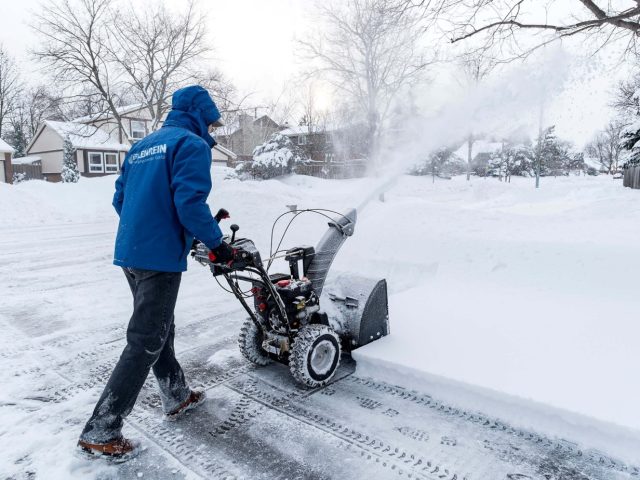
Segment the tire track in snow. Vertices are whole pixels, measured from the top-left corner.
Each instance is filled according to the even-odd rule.
[[[406,475],[410,478],[416,478],[450,480],[466,480],[465,476],[456,474],[446,467],[390,444],[375,437],[356,430],[333,419],[306,409],[298,404],[298,400],[306,396],[297,392],[293,392],[279,396],[273,395],[259,388],[259,380],[248,378],[241,381],[224,384],[229,388],[302,423],[330,434],[342,441],[351,448],[359,450],[361,458],[369,462],[374,462],[398,476]]]
[[[523,429],[515,428],[501,421],[477,412],[471,412],[448,405],[443,402],[434,399],[430,396],[416,391],[412,391],[385,383],[353,375],[346,378],[345,382],[365,387],[374,391],[436,411],[444,416],[457,418],[489,430],[497,432],[503,432],[507,435],[517,437],[533,445],[547,449],[580,462],[592,463],[604,468],[636,477],[640,477],[640,467],[626,464],[603,453],[595,450],[589,450],[583,451],[574,443],[562,440],[554,440],[534,432]]]

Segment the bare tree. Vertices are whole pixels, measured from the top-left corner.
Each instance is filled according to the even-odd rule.
[[[194,82],[198,77],[196,62],[209,50],[204,41],[206,31],[204,17],[195,11],[194,1],[190,0],[181,16],[168,11],[162,3],[157,5],[150,12],[147,8],[142,15],[132,7],[127,10],[114,13],[108,24],[109,36],[108,48],[111,59],[123,72],[123,81],[130,91],[141,100],[152,118],[151,130],[156,130],[168,107],[168,100],[173,91],[188,83]],[[213,76],[209,73],[206,80],[213,81]]]
[[[55,120],[64,120],[63,102],[63,98],[59,95],[54,94],[46,85],[40,85],[27,89],[21,96],[17,109],[22,117],[26,135],[29,140],[33,137],[42,121],[46,119]]]
[[[131,9],[122,14],[113,7],[113,0],[60,0],[56,3],[43,7],[33,27],[41,36],[43,42],[34,54],[49,65],[56,79],[73,92],[73,97],[90,110],[98,109],[97,119],[111,117],[128,139],[128,129],[124,128],[119,109],[125,99],[134,99],[146,107],[152,120],[151,129],[157,128],[168,107],[167,100],[175,89],[200,79],[213,80],[209,72],[203,74],[197,67],[197,62],[208,50],[204,44],[205,26],[204,19],[195,10],[192,1],[182,15],[168,13],[162,3],[142,12]]]
[[[42,36],[42,43],[35,53],[36,57],[48,64],[56,80],[77,92],[73,95],[78,99],[93,98],[97,95],[104,104],[106,110],[115,120],[119,128],[125,131],[118,109],[118,85],[121,80],[109,60],[108,44],[111,0],[80,0],[73,4],[68,0],[62,0],[57,3],[42,6],[42,12],[36,15],[35,30]]]
[[[323,72],[329,82],[356,104],[367,126],[368,157],[376,162],[383,125],[393,101],[401,89],[409,86],[421,79],[426,68],[432,61],[423,54],[419,45],[420,17],[412,12],[403,10],[397,0],[348,0],[340,2],[334,1],[318,6],[322,26],[309,38],[301,42],[304,52],[317,66],[313,72]]]
[[[623,117],[638,115],[640,114],[640,73],[636,72],[628,81],[624,81],[620,83],[614,96],[612,105]]]
[[[15,62],[4,49],[0,44],[0,139],[4,133],[3,129],[7,123],[16,106],[17,98],[21,88],[19,72]]]
[[[432,18],[435,16],[444,17],[451,26],[450,33],[450,41],[454,43],[473,37],[482,38],[479,48],[486,49],[498,43],[511,40],[517,42],[515,36],[518,31],[525,30],[531,31],[539,35],[534,45],[529,47],[513,44],[523,56],[543,45],[568,37],[585,34],[598,40],[601,46],[615,39],[626,40],[628,50],[635,50],[637,38],[640,31],[640,1],[628,0],[614,2],[602,0],[550,0],[544,3],[533,0],[403,0],[404,7],[408,10],[418,9]],[[549,21],[550,11],[554,6],[561,5],[565,7],[570,2],[572,6],[571,11],[556,21]]]
[[[16,149],[15,157],[23,156],[26,152],[26,147],[36,133],[38,127],[44,119],[63,120],[64,116],[62,108],[62,98],[51,93],[45,85],[38,86],[22,90],[15,100],[13,108],[9,116],[8,130],[6,127],[5,139]]]
[[[607,125],[603,131],[599,132],[591,142],[587,145],[586,150],[587,155],[598,160],[609,175],[617,171],[621,153],[623,149],[621,138],[621,134],[624,128],[623,124],[615,120],[611,120]]]
[[[282,86],[279,92],[275,97],[261,103],[265,113],[267,115],[277,123],[284,126],[290,124],[293,120],[296,114],[298,106],[298,99],[297,97],[298,87],[293,85],[291,81],[287,81]]]

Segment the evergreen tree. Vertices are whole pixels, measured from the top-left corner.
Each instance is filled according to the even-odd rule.
[[[569,156],[569,172],[573,172],[578,175],[582,172],[584,172],[585,168],[584,153],[580,152],[579,153],[575,153]]]
[[[622,146],[625,150],[623,156],[624,168],[640,165],[640,120],[636,120],[623,131],[621,135]]]
[[[24,157],[26,154],[26,149],[28,142],[22,125],[17,125],[9,131],[6,138],[7,142],[14,148],[14,157],[17,158]]]
[[[513,152],[511,149],[503,147],[501,150],[491,153],[487,166],[486,175],[488,176],[497,177],[501,180],[510,181],[511,172],[511,168],[514,158]]]
[[[66,136],[63,143],[63,165],[61,173],[62,182],[69,183],[77,183],[80,177],[75,156],[76,152],[68,136]]]
[[[555,126],[552,126],[544,131],[540,144],[540,176],[564,176],[568,175],[571,168],[572,160],[569,143],[558,139],[555,133]]]
[[[236,169],[238,174],[250,174],[255,178],[268,179],[287,174],[295,173],[298,166],[307,163],[308,159],[305,153],[296,145],[292,142],[290,138],[279,133],[275,133],[264,143],[256,147],[253,152],[253,160],[239,165]]]

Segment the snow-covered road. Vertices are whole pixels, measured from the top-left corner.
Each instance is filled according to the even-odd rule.
[[[639,478],[640,468],[619,462],[605,452],[581,449],[579,445],[513,427],[479,412],[464,411],[430,396],[428,391],[413,391],[359,375],[346,357],[336,381],[326,388],[310,391],[296,387],[284,366],[253,367],[242,359],[236,347],[236,336],[243,314],[233,300],[217,292],[207,270],[192,267],[185,277],[178,306],[176,348],[191,384],[207,388],[208,401],[179,422],[164,422],[151,377],[125,427],[125,434],[142,439],[145,449],[138,458],[119,466],[73,454],[77,436],[122,348],[125,324],[130,308],[130,294],[120,271],[110,265],[115,222],[105,222],[17,227],[3,233],[0,243],[1,304],[0,309],[0,360],[5,378],[0,396],[0,477],[9,479],[132,478],[172,479],[193,478],[296,479],[380,479],[403,478],[461,480],[481,479],[592,480]]]

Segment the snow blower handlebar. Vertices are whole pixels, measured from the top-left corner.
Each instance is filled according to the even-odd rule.
[[[222,208],[220,208],[214,217],[214,219],[219,225],[222,220],[230,218],[230,214],[229,213],[226,209]],[[194,256],[197,249],[197,247],[200,242],[199,240],[194,238],[192,242],[191,250],[192,252],[192,256]]]
[[[233,236],[226,244],[233,252],[232,258],[229,262],[221,263],[204,244],[198,242],[192,254],[195,260],[204,265],[209,267],[214,277],[222,276],[228,284],[231,292],[235,295],[258,328],[263,329],[261,321],[245,300],[246,293],[239,288],[238,281],[246,281],[256,285],[262,285],[271,295],[275,302],[278,313],[284,324],[287,318],[286,308],[263,265],[260,254],[252,241],[248,239],[235,239],[235,235],[239,228],[236,224],[232,226]],[[256,275],[258,278],[245,275],[245,273]]]

